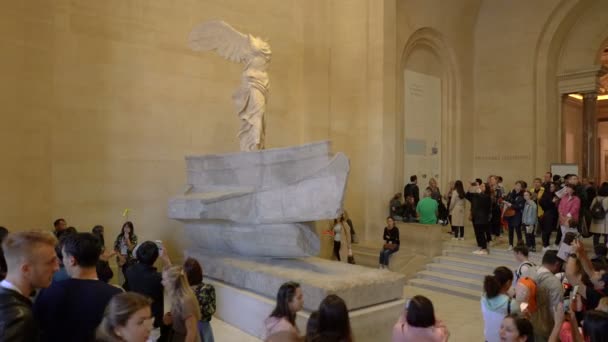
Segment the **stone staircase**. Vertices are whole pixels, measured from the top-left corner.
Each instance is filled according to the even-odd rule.
[[[474,238],[468,237],[463,241],[451,240],[447,234],[442,242],[436,241],[442,245],[441,255],[433,257],[427,257],[409,252],[407,248],[402,248],[398,253],[391,257],[390,264],[390,271],[404,274],[408,285],[414,293],[421,288],[475,300],[479,300],[483,290],[483,278],[491,273],[497,266],[505,266],[514,270],[520,265],[515,259],[512,251],[507,251],[508,246],[506,237],[496,245],[490,247],[490,255],[480,255],[472,254],[477,248]],[[378,268],[378,257],[382,242],[363,242],[352,246],[356,264]],[[539,245],[541,239],[537,238],[537,253],[530,253],[529,260],[540,266],[542,258],[542,246]],[[592,255],[593,249],[591,239],[582,240],[586,248]]]
[[[427,263],[431,262],[433,259],[420,255],[416,255],[408,253],[407,249],[402,248],[396,253],[392,255],[389,261],[389,267],[391,271],[403,274],[408,278],[414,276],[415,273],[423,269]],[[374,268],[378,268],[379,264],[379,253],[383,243],[381,242],[362,242],[352,245],[353,254],[357,265],[360,265]]]

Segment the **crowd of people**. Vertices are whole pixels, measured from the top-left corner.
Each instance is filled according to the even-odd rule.
[[[410,182],[404,187],[404,192],[395,194],[389,203],[389,214],[394,220],[406,222],[418,222],[424,224],[451,224],[453,240],[464,240],[464,229],[466,218],[472,222],[479,250],[474,253],[484,255],[488,253],[488,247],[494,242],[501,239],[505,230],[508,237],[508,249],[512,250],[516,244],[525,244],[531,252],[536,252],[538,236],[544,252],[550,249],[559,249],[567,233],[580,234],[584,237],[593,237],[593,244],[598,245],[603,237],[603,244],[608,244],[608,222],[606,218],[608,211],[608,181],[596,186],[593,181],[570,174],[563,177],[547,172],[543,178],[535,178],[530,186],[523,180],[516,181],[508,192],[501,176],[489,175],[485,183],[480,179],[472,180],[466,188],[461,180],[450,182],[447,190],[442,197],[435,179],[431,178],[420,200],[417,176],[410,176]],[[470,211],[465,210],[467,200],[470,204]],[[554,241],[550,237],[555,230],[556,234]],[[405,201],[401,202],[404,194]]]
[[[203,342],[214,341],[210,321],[216,309],[215,288],[203,281],[203,270],[197,259],[187,258],[183,265],[173,265],[160,241],[145,241],[138,244],[133,223],[126,221],[115,241],[113,251],[105,250],[104,227],[97,224],[90,232],[78,232],[74,227],[68,227],[64,218],[54,221],[54,232],[36,231],[22,231],[9,233],[7,229],[0,227],[1,248],[0,255],[0,341],[105,341],[144,342],[148,341],[193,342]],[[115,276],[108,263],[114,256],[123,282],[121,286],[109,283]],[[162,273],[154,266],[159,258],[162,262]],[[171,304],[169,308],[164,307],[165,299]]]

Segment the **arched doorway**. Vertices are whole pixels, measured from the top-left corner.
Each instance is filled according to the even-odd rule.
[[[440,33],[430,28],[421,28],[412,35],[405,46],[401,59],[397,89],[397,108],[399,113],[397,117],[396,179],[398,183],[407,184],[411,175],[417,175],[421,190],[426,186],[430,178],[436,178],[443,189],[451,177],[460,176],[461,167],[459,159],[453,156],[460,156],[461,150],[459,87],[459,79],[453,53],[445,43]]]

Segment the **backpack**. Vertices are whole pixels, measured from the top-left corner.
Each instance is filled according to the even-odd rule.
[[[528,266],[530,268],[536,266],[535,264],[530,261],[526,261],[522,263],[521,263],[518,268],[515,272],[516,277],[516,281],[518,281],[522,276],[522,272],[521,270],[524,265]]]
[[[537,286],[535,282],[532,278],[527,277],[523,277],[518,280],[515,291],[516,291],[516,300],[520,301],[528,304],[527,309],[528,313],[534,313],[537,309],[537,302],[536,298],[537,294]],[[521,297],[525,296],[525,298]]]
[[[600,220],[604,220],[606,217],[606,211],[603,206],[604,198],[599,199],[599,197],[598,197],[593,205],[591,209],[591,212],[593,219]]]

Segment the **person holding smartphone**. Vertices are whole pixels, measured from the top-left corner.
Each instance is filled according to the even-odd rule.
[[[129,266],[135,263],[135,259],[133,256],[133,251],[137,244],[137,236],[134,231],[134,224],[130,221],[126,221],[123,225],[121,229],[121,233],[117,236],[114,245],[114,249],[117,255],[117,263],[119,267],[121,267],[123,275],[126,282],[126,271]]]

